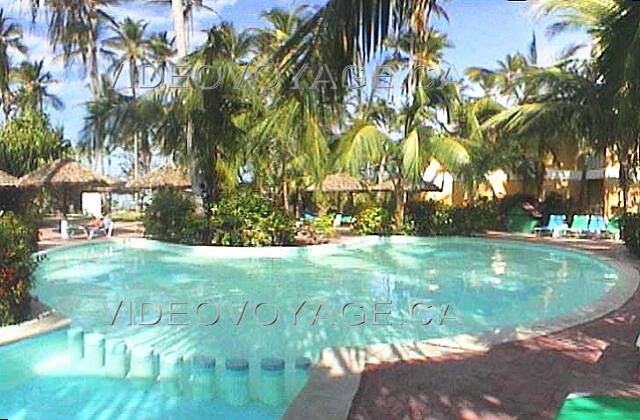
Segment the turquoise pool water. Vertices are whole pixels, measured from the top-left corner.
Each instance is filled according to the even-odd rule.
[[[335,246],[248,250],[191,248],[144,241],[97,243],[52,251],[38,269],[36,294],[45,302],[73,319],[74,326],[125,340],[128,347],[150,345],[159,353],[176,352],[187,357],[205,354],[219,361],[239,357],[248,359],[254,368],[263,357],[275,357],[285,359],[290,383],[292,361],[301,356],[316,357],[325,346],[358,346],[377,343],[398,343],[470,333],[484,332],[560,316],[585,306],[601,297],[618,280],[615,270],[589,255],[552,247],[476,239],[450,238],[404,238],[400,237]],[[75,413],[81,418],[97,418],[95,412],[113,419],[114,411],[106,400],[117,401],[116,414],[149,406],[149,418],[158,418],[152,413],[188,413],[177,418],[212,418],[210,413],[223,413],[218,418],[274,418],[283,414],[286,404],[276,408],[257,403],[232,408],[217,400],[201,402],[185,396],[167,398],[157,389],[137,389],[126,381],[101,378],[71,366],[51,369],[56,363],[39,361],[33,375],[24,378],[19,373],[10,383],[3,370],[6,360],[21,359],[19,347],[0,349],[0,407],[9,407],[9,418],[19,418],[21,412],[38,413],[44,395],[59,397],[65,413]],[[256,369],[252,369],[252,393],[257,389]],[[46,345],[63,353],[64,346]],[[17,345],[33,349],[31,341]],[[39,357],[43,358],[57,352],[48,350]],[[55,335],[42,339],[56,341]]]

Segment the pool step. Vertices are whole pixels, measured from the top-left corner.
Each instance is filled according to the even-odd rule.
[[[256,400],[266,405],[277,407],[285,403],[298,393],[307,381],[312,362],[308,357],[297,358],[294,363],[288,365],[284,359],[267,357],[256,361],[256,365],[243,358],[225,358],[222,370],[218,371],[216,358],[201,354],[188,357],[173,351],[159,352],[150,345],[128,345],[125,340],[118,338],[108,338],[102,333],[86,332],[79,328],[69,328],[67,332],[67,346],[70,361],[72,365],[79,363],[91,373],[128,381],[137,386],[152,386],[157,384],[166,395],[173,397],[185,396],[198,400],[224,399],[229,405],[242,406]],[[293,379],[287,380],[287,365],[290,375]]]

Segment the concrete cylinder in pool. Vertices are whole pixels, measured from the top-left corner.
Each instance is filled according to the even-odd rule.
[[[264,404],[272,406],[279,406],[283,404],[285,400],[285,376],[284,371],[285,367],[285,363],[283,359],[275,358],[266,358],[261,360],[260,367],[261,367],[260,374],[259,393],[260,399]]]
[[[212,357],[204,355],[196,355],[191,358],[191,390],[193,398],[202,400],[215,398],[216,393],[216,374],[215,376],[216,359]]]
[[[77,361],[81,360],[84,356],[84,331],[80,328],[71,328],[67,330],[67,347],[71,362],[72,361]]]
[[[105,360],[105,372],[107,376],[118,378],[124,378],[127,374],[129,370],[129,360],[127,347],[124,341],[120,339],[109,339],[106,341]]]
[[[295,360],[295,381],[293,389],[293,396],[297,395],[302,389],[308,380],[309,376],[309,371],[311,367],[312,363],[311,359],[307,357],[300,357]]]
[[[222,387],[225,401],[231,405],[238,406],[245,405],[250,401],[249,384],[249,364],[246,359],[236,358],[230,358],[225,361],[225,371],[222,380],[223,385]]]
[[[155,381],[158,376],[158,367],[159,369],[158,356],[150,346],[140,345],[142,346],[136,346],[131,349],[130,367],[129,378],[136,381],[151,382]]]
[[[84,360],[88,367],[95,368],[103,368],[105,361],[105,335],[98,333],[89,333],[84,335]]]
[[[183,356],[177,353],[173,353],[164,353],[160,355],[160,372],[159,379],[162,385],[162,389],[164,393],[170,396],[180,396],[182,393],[183,384],[185,375],[184,362]]]

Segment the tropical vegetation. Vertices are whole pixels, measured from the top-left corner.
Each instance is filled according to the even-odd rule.
[[[223,20],[211,26],[200,45],[192,45],[190,29],[195,13],[211,13],[203,2],[178,0],[163,1],[172,17],[175,36],[149,30],[149,22],[111,17],[112,0],[33,0],[33,19],[46,22],[52,51],[87,76],[91,96],[86,105],[85,124],[75,151],[63,140],[62,129],[50,127],[46,111],[64,106],[49,87],[55,80],[42,61],[31,60],[21,38],[25,30],[0,10],[0,97],[5,120],[1,133],[0,164],[4,170],[18,176],[64,154],[78,152],[102,171],[111,153],[121,149],[129,158],[123,173],[135,178],[150,170],[157,155],[190,169],[194,207],[184,208],[179,196],[171,196],[180,210],[202,221],[202,243],[247,244],[270,241],[220,236],[220,213],[246,207],[298,219],[307,208],[322,214],[340,209],[341,202],[317,189],[328,174],[346,171],[367,185],[390,184],[390,194],[375,193],[358,208],[364,218],[355,227],[364,232],[381,229],[364,227],[366,219],[389,219],[389,231],[440,234],[435,219],[454,219],[484,205],[477,195],[479,185],[490,186],[486,176],[499,168],[524,180],[525,190],[542,201],[545,166],[567,144],[577,147],[582,158],[612,153],[619,164],[624,209],[640,158],[640,122],[634,110],[640,99],[635,41],[630,41],[639,23],[640,5],[622,0],[537,0],[534,6],[540,14],[554,16],[553,34],[578,26],[591,37],[588,56],[571,47],[551,66],[541,66],[535,34],[526,52],[512,52],[492,68],[470,67],[461,79],[447,72],[447,50],[454,47],[436,21],[447,21],[446,2],[430,0],[352,2],[348,0],[330,0],[318,9],[302,5],[287,10],[276,8],[263,12],[263,26],[241,31]],[[452,212],[431,204],[421,211],[415,205],[426,171],[450,172],[466,189],[468,205]],[[394,92],[377,83],[359,87],[362,78],[390,81],[389,70],[398,76],[402,86]],[[177,74],[178,89],[160,83],[150,88],[141,87],[169,73]],[[162,228],[148,221],[150,235],[163,237]],[[268,236],[273,243],[288,242],[288,234]],[[288,230],[288,223],[279,217],[266,218]],[[454,232],[475,232],[477,228],[463,227]],[[170,200],[162,191],[153,201]],[[174,240],[186,242],[181,233],[173,233]]]
[[[33,284],[33,274],[36,263],[31,254],[36,250],[37,242],[36,229],[21,220],[11,213],[7,213],[0,217],[0,262],[0,326],[11,324],[22,321],[28,316],[30,309],[30,297],[29,292]]]

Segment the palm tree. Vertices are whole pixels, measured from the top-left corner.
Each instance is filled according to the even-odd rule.
[[[293,190],[297,198],[301,189],[321,181],[327,169],[328,153],[327,115],[329,111],[321,102],[317,92],[308,88],[313,82],[313,77],[301,77],[300,84],[302,89],[294,91],[290,90],[282,91],[272,89],[266,90],[255,99],[249,118],[245,122],[251,136],[255,141],[249,154],[251,165],[256,173],[258,183],[264,184],[265,177],[273,188],[273,193],[286,211],[291,210],[290,195]],[[253,64],[256,68],[269,62],[277,51],[289,40],[308,17],[306,7],[302,6],[289,11],[276,8],[262,14],[268,23],[268,27],[256,31],[251,39],[254,45],[256,57]],[[275,74],[260,71],[261,84],[270,85]]]
[[[512,156],[509,152],[510,143],[499,142],[497,137],[482,130],[482,125],[494,116],[504,111],[505,108],[489,96],[478,98],[463,97],[454,109],[452,117],[453,129],[448,133],[465,146],[469,153],[470,161],[459,170],[460,177],[471,200],[475,199],[479,184],[487,181],[487,176],[493,171],[508,167],[511,163]],[[493,191],[493,186],[489,183],[490,187]]]
[[[623,192],[623,206],[626,211],[631,167],[640,165],[640,120],[637,116],[637,110],[640,103],[640,86],[637,75],[640,70],[640,64],[637,59],[640,46],[637,38],[640,25],[640,3],[621,0],[578,0],[574,1],[550,0],[537,0],[536,5],[540,13],[557,15],[557,22],[550,27],[553,34],[558,33],[570,28],[584,28],[591,36],[594,79],[598,81],[597,100],[600,105],[601,115],[605,116],[606,124],[591,129],[599,135],[589,140],[600,144],[605,143],[613,147],[620,165],[620,185]],[[606,133],[600,128],[606,127]]]
[[[512,54],[507,55],[504,60],[498,60],[498,64],[497,69],[493,70],[477,67],[471,67],[467,69],[466,73],[470,80],[480,84],[484,90],[489,92],[494,95],[501,95],[516,103],[520,103],[530,95],[534,93],[537,86],[530,85],[525,84],[521,76],[529,70],[537,68],[538,62],[537,41],[534,33],[532,40],[529,46],[529,54],[525,55],[521,53]]]
[[[335,152],[334,165],[338,170],[346,170],[355,175],[362,175],[363,171],[376,173],[377,182],[381,182],[380,175],[392,181],[394,188],[394,198],[395,202],[394,223],[397,230],[402,229],[407,198],[406,191],[423,183],[424,172],[434,159],[450,170],[458,171],[470,164],[469,152],[461,140],[446,129],[448,121],[442,122],[438,116],[443,112],[450,116],[459,100],[458,85],[452,81],[445,79],[431,80],[427,87],[425,78],[421,78],[416,81],[419,87],[412,98],[401,109],[396,110],[385,104],[375,103],[373,92],[368,103],[354,119],[349,130],[341,138]],[[433,50],[434,57],[439,56],[439,51]],[[405,81],[405,85],[411,82]]]
[[[122,138],[129,134],[124,128],[123,122],[127,114],[127,109],[130,99],[113,88],[113,82],[107,75],[103,75],[101,83],[100,96],[86,103],[86,113],[84,126],[80,134],[80,138],[78,145],[80,151],[88,155],[94,150],[112,150],[118,145],[122,143]],[[99,144],[93,144],[97,140],[102,142]]]
[[[194,68],[204,69],[197,72],[193,82],[186,83],[178,92],[172,103],[172,113],[164,119],[176,123],[181,127],[190,122],[193,135],[192,149],[186,151],[187,161],[197,157],[196,169],[201,175],[204,182],[205,204],[217,202],[225,188],[235,186],[239,165],[238,157],[243,143],[244,133],[239,124],[239,119],[249,106],[245,99],[247,94],[242,87],[238,88],[236,84],[243,72],[241,62],[248,52],[249,43],[246,34],[238,34],[230,23],[223,23],[211,28],[207,33],[207,41],[187,57],[187,62]],[[217,85],[215,89],[204,89],[200,87]],[[244,89],[250,87],[245,83]]]
[[[597,74],[593,72],[588,62],[581,65],[571,62],[559,64],[550,68],[530,71],[523,75],[524,83],[533,83],[541,87],[538,93],[530,96],[520,104],[491,117],[481,126],[484,132],[497,134],[504,143],[516,143],[523,154],[536,157],[535,176],[536,193],[540,198],[545,171],[544,160],[547,155],[555,156],[557,148],[567,143],[577,144],[586,143],[602,151],[610,143],[611,112],[607,110],[607,105],[598,100],[602,94],[602,86],[598,83]]]
[[[430,17],[434,14],[446,17],[446,13],[437,0],[408,0],[404,1],[386,0],[372,0],[367,2],[347,0],[330,0],[305,21],[280,49],[276,57],[277,61],[282,63],[283,68],[290,69],[290,79],[301,71],[306,64],[316,69],[321,65],[326,65],[333,74],[340,74],[344,68],[352,64],[362,64],[372,58],[374,54],[382,49],[390,35],[401,33],[413,33],[417,39],[424,40],[429,36],[430,30],[428,24]],[[327,94],[344,94],[343,89],[339,85],[337,92],[327,92]]]
[[[107,26],[114,23],[113,19],[107,12],[108,7],[117,3],[117,0],[31,0],[33,18],[35,21],[41,9],[45,8],[48,21],[48,31],[51,45],[54,51],[61,50],[66,66],[70,66],[80,62],[84,73],[88,75],[91,96],[94,100],[100,95],[101,79],[99,68],[100,39]],[[103,150],[93,150],[92,154],[97,164],[99,172],[103,170]],[[101,139],[94,139],[91,143],[95,145],[104,143]]]
[[[45,103],[58,110],[64,108],[64,104],[59,97],[49,92],[47,88],[48,86],[57,82],[50,73],[43,70],[43,60],[32,62],[25,61],[16,69],[14,79],[19,83],[20,87],[17,93],[17,101],[20,105],[22,109],[30,109],[43,112]]]
[[[4,15],[4,9],[0,9],[0,98],[2,101],[2,108],[6,119],[8,119],[12,109],[13,99],[10,87],[12,66],[11,63],[11,58],[9,54],[11,51],[26,54],[27,48],[22,42],[22,29],[19,24],[14,23]]]
[[[149,38],[148,43],[149,54],[147,59],[154,65],[154,74],[151,76],[154,78],[158,77],[162,78],[167,72],[173,64],[173,58],[176,52],[174,48],[174,43],[175,39],[169,39],[166,31],[154,34]]]
[[[211,11],[214,10],[204,4],[202,0],[147,0],[154,3],[170,4],[175,36],[177,51],[176,61],[180,61],[185,59],[189,51],[189,26],[192,26],[194,9],[199,8]],[[188,156],[192,179],[192,191],[197,194],[201,193],[200,188],[200,181],[197,175],[197,160],[193,153],[193,122],[188,119],[185,125],[186,150]]]
[[[95,97],[99,94],[101,81],[98,67],[99,39],[107,25],[115,23],[113,19],[105,10],[110,6],[116,4],[118,0],[32,0],[34,13],[43,5],[48,9],[48,27],[51,44],[54,49],[62,49],[65,64],[73,64],[79,58],[85,71],[89,77],[91,94]]]
[[[122,23],[111,26],[111,30],[115,33],[115,35],[103,41],[107,54],[113,57],[111,69],[116,76],[120,74],[126,65],[129,77],[129,86],[133,100],[135,101],[137,94],[136,88],[140,81],[140,65],[149,64],[149,41],[145,35],[147,24],[141,21],[134,21],[127,17]],[[139,152],[138,133],[133,133],[134,153],[134,178],[138,177]]]

